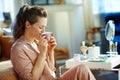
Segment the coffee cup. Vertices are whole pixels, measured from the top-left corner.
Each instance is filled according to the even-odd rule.
[[[74,54],[73,58],[75,62],[76,61],[80,61],[80,54]]]
[[[49,41],[52,34],[51,32],[45,32],[41,34],[43,35],[41,36],[45,36],[45,38],[48,42]]]

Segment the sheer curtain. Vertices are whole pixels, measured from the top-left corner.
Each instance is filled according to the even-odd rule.
[[[95,14],[100,13],[113,12],[119,12],[120,11],[120,7],[119,0],[92,0],[93,8],[93,13]]]
[[[103,19],[103,15],[101,14],[112,12],[120,12],[120,5],[118,0],[92,0],[92,6],[93,20],[93,25],[95,26],[104,27],[105,24]]]
[[[13,3],[12,1],[14,0],[8,0],[10,1],[6,0],[0,0],[0,21],[3,21],[3,19],[4,21],[3,12],[11,12]]]
[[[4,1],[2,0],[0,0],[0,21],[3,21],[5,19],[3,17],[4,5],[3,6]]]

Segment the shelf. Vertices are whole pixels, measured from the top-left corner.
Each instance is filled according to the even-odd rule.
[[[40,5],[42,6],[46,9],[47,9],[48,12],[53,11],[59,12],[60,11],[67,11],[65,10],[69,11],[73,10],[79,7],[81,4],[71,4],[69,5]]]

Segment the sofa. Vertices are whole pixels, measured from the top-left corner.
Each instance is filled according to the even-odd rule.
[[[7,36],[4,35],[0,36],[0,80],[17,80],[17,75],[13,68],[13,67],[10,60],[10,51],[11,47],[14,42],[12,39],[12,36]],[[55,58],[56,62],[59,60],[63,60],[64,58],[64,60],[69,58],[69,52],[67,48],[66,47],[62,47],[60,48],[56,48],[55,51]],[[58,65],[57,67],[58,63],[56,63],[57,69],[59,67]]]
[[[18,77],[16,73],[13,68],[12,64],[10,60],[8,60],[0,62],[0,80],[18,80]]]
[[[17,75],[13,68],[12,64],[10,60],[10,49],[13,43],[12,38],[11,36],[0,36],[0,80],[18,80],[17,77]]]
[[[10,49],[13,43],[12,37],[10,36],[0,36],[0,61],[9,60],[10,58]]]

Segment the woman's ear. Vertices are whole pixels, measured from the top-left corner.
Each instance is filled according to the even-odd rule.
[[[29,21],[26,21],[25,24],[26,28],[30,28],[31,25],[30,25]]]

